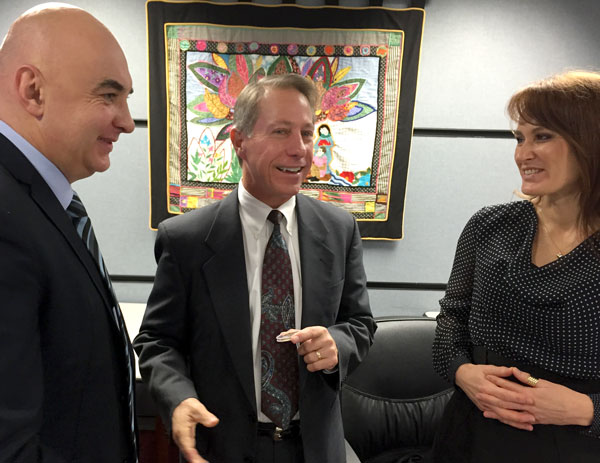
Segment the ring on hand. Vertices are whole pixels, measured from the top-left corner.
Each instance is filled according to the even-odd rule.
[[[532,376],[530,376],[527,378],[527,382],[529,386],[534,387],[536,386],[539,380],[539,379]]]
[[[316,351],[316,355],[318,360],[321,360],[322,358],[322,356],[320,352],[318,351]]]

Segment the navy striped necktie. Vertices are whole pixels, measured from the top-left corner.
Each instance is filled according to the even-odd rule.
[[[135,426],[134,389],[135,385],[135,381],[130,348],[130,341],[125,326],[123,317],[118,303],[97,242],[90,219],[81,200],[75,192],[73,198],[66,211],[71,218],[78,234],[86,246],[94,260],[106,285],[110,296],[111,308],[111,314],[120,334],[124,347],[127,365],[128,379],[128,397],[129,419],[134,448],[135,460],[137,463],[137,442]]]

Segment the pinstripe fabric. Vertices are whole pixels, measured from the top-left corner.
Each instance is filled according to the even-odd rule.
[[[78,234],[86,246],[96,263],[102,277],[106,285],[112,301],[111,310],[112,317],[116,324],[122,339],[127,362],[128,382],[128,400],[129,418],[132,438],[134,446],[136,463],[137,461],[137,441],[135,429],[135,419],[134,396],[135,378],[132,363],[129,338],[125,326],[123,317],[118,303],[97,242],[90,219],[83,204],[75,192],[73,198],[66,211],[71,218]]]

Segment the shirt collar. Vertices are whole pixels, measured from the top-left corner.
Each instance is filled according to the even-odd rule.
[[[245,226],[248,226],[255,238],[259,236],[266,226],[267,218],[272,208],[250,194],[244,187],[240,180],[238,188],[238,198],[240,205],[240,210]],[[285,219],[285,227],[290,237],[293,236],[293,231],[295,227],[296,217],[295,211],[296,201],[296,196],[294,196],[277,208],[283,215]]]
[[[38,172],[50,188],[64,209],[68,208],[73,196],[73,191],[70,184],[62,172],[47,158],[24,138],[5,122],[0,120],[0,133],[13,143],[24,155]]]

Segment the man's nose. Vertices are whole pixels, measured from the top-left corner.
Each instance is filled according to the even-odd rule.
[[[129,108],[127,103],[125,102],[121,107],[116,117],[115,124],[118,128],[120,128],[122,132],[126,133],[130,133],[135,129],[135,124],[131,116]]]
[[[303,136],[301,132],[292,131],[288,137],[286,149],[287,149],[287,154],[292,155],[298,155],[303,153],[305,149],[305,144]]]

